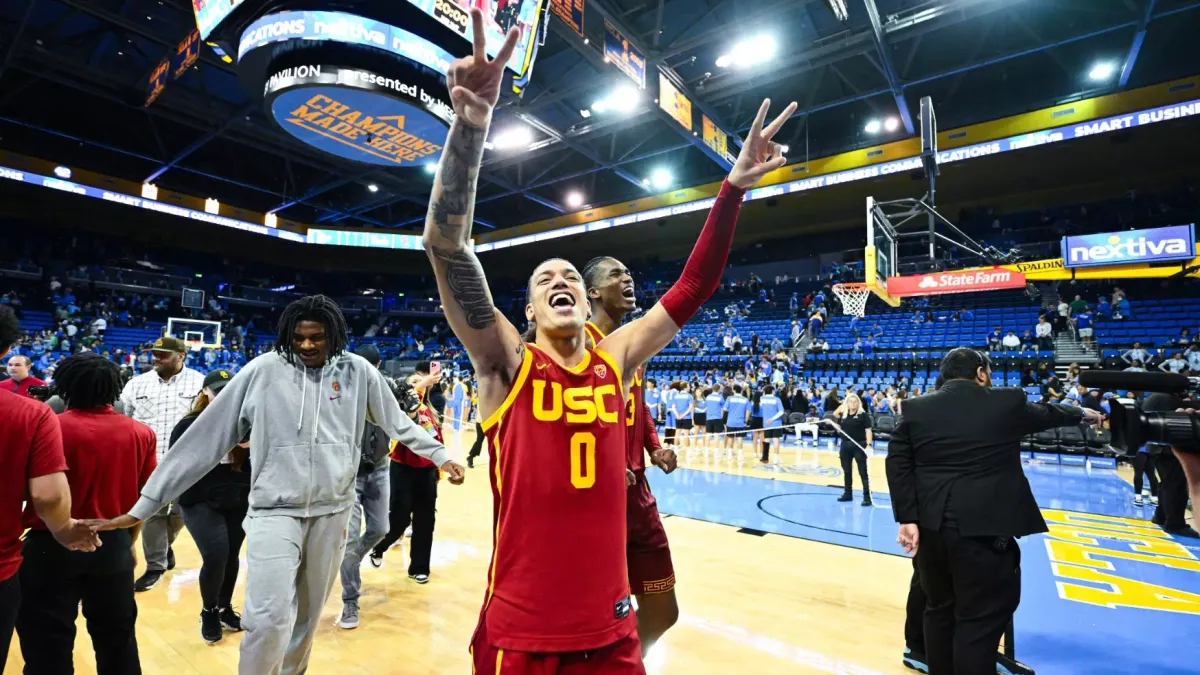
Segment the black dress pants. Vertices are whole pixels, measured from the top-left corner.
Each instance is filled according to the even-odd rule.
[[[844,480],[845,492],[848,494],[852,492],[853,481],[852,476],[852,464],[857,464],[859,474],[862,485],[864,496],[870,496],[869,478],[867,464],[868,459],[864,451],[854,446],[848,441],[843,440],[843,445],[839,452]],[[862,442],[865,447],[865,438]]]
[[[1159,492],[1159,504],[1151,521],[1168,531],[1178,530],[1187,527],[1186,508],[1188,497],[1187,479],[1182,466],[1171,450],[1167,450],[1156,456],[1156,463],[1160,479]]]
[[[17,618],[21,596],[19,572],[9,578],[0,582],[0,675],[3,675],[13,632]]]
[[[925,651],[931,675],[994,675],[999,643],[1020,601],[1020,551],[1015,539],[1008,537],[963,537],[954,526],[944,526],[938,531],[921,527],[916,562],[922,587],[927,597],[924,619]]]
[[[245,535],[242,525],[248,509],[248,502],[242,502],[227,508],[215,508],[206,502],[181,506],[183,519],[202,557],[199,583],[203,609],[209,609],[230,607],[240,567],[239,554]]]
[[[75,624],[80,602],[94,648],[98,675],[139,675],[141,671],[135,632],[137,609],[134,597],[134,563],[130,552],[131,538],[127,529],[99,533],[103,546],[90,553],[70,551],[60,545],[48,531],[33,531],[27,536],[23,549],[24,558],[20,577],[23,602],[17,619],[17,629],[27,675],[68,675],[73,673],[73,650],[76,631]]]
[[[473,460],[481,455],[483,446],[486,441],[486,437],[483,429],[481,423],[475,423],[476,436],[468,455],[468,460]]]
[[[390,506],[388,535],[373,549],[376,556],[381,556],[402,537],[410,523],[413,528],[411,543],[409,575],[430,574],[430,560],[435,519],[438,477],[438,469],[434,467],[416,467],[392,460],[390,468]]]
[[[1157,497],[1159,493],[1159,481],[1156,474],[1157,456],[1146,453],[1138,453],[1134,458],[1133,462],[1134,466],[1134,479],[1133,484],[1136,494],[1141,494],[1144,486],[1143,476],[1149,481],[1149,488],[1151,495]]]
[[[927,603],[927,598],[921,584],[917,563],[914,556],[913,563],[913,571],[906,606],[906,614],[904,630],[906,648],[921,654],[925,654],[924,633],[924,615]]]

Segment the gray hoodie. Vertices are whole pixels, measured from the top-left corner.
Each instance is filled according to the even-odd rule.
[[[339,512],[355,502],[355,478],[360,460],[360,445],[367,420],[378,424],[391,439],[398,440],[417,454],[433,461],[439,467],[451,458],[445,448],[402,412],[377,368],[358,355],[347,353],[331,358],[322,369],[308,369],[300,363],[291,364],[279,353],[269,352],[252,360],[233,378],[161,460],[130,514],[144,521],[210,471],[250,431],[251,491],[249,497],[249,514],[313,517]]]

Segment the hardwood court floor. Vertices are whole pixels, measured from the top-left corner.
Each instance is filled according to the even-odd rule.
[[[738,533],[734,528],[671,516],[664,521],[673,549],[682,618],[647,658],[648,672],[676,675],[846,673],[908,673],[900,664],[905,599],[912,566],[903,558],[776,535],[758,536]],[[348,632],[332,625],[340,609],[340,585],[336,585],[321,621],[309,672],[315,675],[417,675],[471,672],[467,647],[485,591],[485,574],[491,549],[491,498],[485,469],[470,470],[466,486],[456,487],[441,483],[431,582],[423,587],[407,579],[403,551],[392,549],[382,570],[365,566],[360,628]],[[240,636],[234,635],[211,647],[198,635],[198,554],[185,529],[175,546],[179,566],[155,589],[139,595],[138,639],[145,675],[210,675],[235,673]],[[75,654],[78,674],[96,673],[90,643],[81,619]],[[464,456],[473,432],[450,440],[455,456]],[[9,673],[20,673],[20,651],[15,639],[7,664]],[[823,457],[822,464],[837,462],[835,455]],[[240,583],[234,602],[240,605],[242,590]],[[873,475],[882,475],[882,466],[872,466]],[[841,478],[816,478],[828,484]]]

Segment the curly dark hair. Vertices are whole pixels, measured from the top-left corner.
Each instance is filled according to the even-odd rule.
[[[14,311],[10,306],[4,305],[0,305],[0,355],[8,351],[11,347],[17,343],[21,336],[21,332],[19,322]]]
[[[325,327],[330,358],[344,353],[349,340],[347,322],[337,303],[325,295],[313,295],[301,298],[289,304],[282,312],[278,324],[278,331],[274,351],[282,355],[291,363],[295,363],[292,338],[298,323],[302,321],[317,321]]]
[[[117,364],[93,352],[81,352],[62,361],[55,370],[55,388],[69,408],[90,409],[112,405],[119,398],[122,388],[120,371]]]

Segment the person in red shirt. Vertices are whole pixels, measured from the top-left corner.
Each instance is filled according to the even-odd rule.
[[[390,472],[390,504],[389,531],[372,552],[370,557],[373,565],[380,568],[386,551],[401,538],[411,523],[412,530],[408,576],[420,584],[428,583],[435,517],[439,472],[432,462],[414,453],[403,444],[392,441]],[[409,416],[440,443],[444,443],[442,430],[432,409],[423,400],[420,407]],[[422,376],[414,374],[408,378],[408,384],[414,387],[422,382]]]
[[[71,519],[71,495],[65,473],[67,466],[63,453],[61,432],[58,419],[46,404],[0,389],[0,471],[0,665],[6,660],[21,600],[20,570],[22,558],[21,536],[25,528],[22,517],[23,505],[27,500],[61,545],[81,550],[93,550],[99,541],[90,525]],[[0,359],[22,335],[12,308],[0,305]]]
[[[34,386],[44,386],[45,382],[31,374],[33,362],[29,357],[19,354],[14,354],[8,360],[6,369],[10,379],[0,384],[0,388],[24,396],[29,396],[29,387]]]
[[[513,52],[519,33],[511,29],[494,60],[486,58],[482,14],[473,8],[473,54],[452,63],[446,78],[456,113],[435,178],[423,234],[423,244],[434,270],[446,319],[463,344],[478,377],[480,415],[491,446],[490,471],[493,491],[494,547],[483,608],[470,648],[476,672],[515,674],[645,673],[632,607],[626,557],[626,480],[625,403],[636,371],[670,342],[720,284],[745,192],[769,172],[783,166],[782,148],[770,140],[797,107],[791,103],[771,125],[764,125],[770,101],[763,101],[733,169],[715,199],[692,253],[675,285],[646,313],[589,347],[586,340],[587,298],[582,276],[569,261],[553,257],[537,266],[528,281],[525,317],[530,326],[525,338],[494,304],[483,269],[471,245],[474,203],[486,137],[499,96],[505,64]]]
[[[24,544],[20,581],[23,600],[16,624],[27,673],[72,673],[75,624],[81,602],[96,657],[98,675],[127,675],[141,672],[135,630],[137,610],[134,598],[134,581],[136,529],[106,531],[99,535],[103,546],[91,553],[70,552],[55,542],[38,513],[26,511],[26,524],[30,529]],[[112,406],[122,390],[118,365],[98,355],[86,352],[65,359],[56,370],[56,386],[68,409],[58,417],[71,497],[71,516],[86,521],[112,518],[127,512],[139,500],[140,492],[156,465],[156,438],[150,427],[114,411]]]

